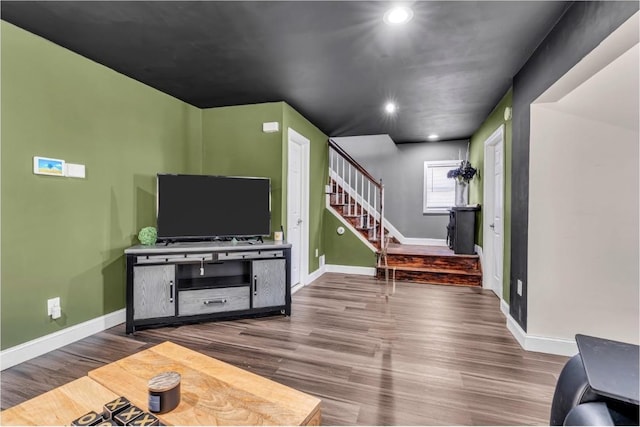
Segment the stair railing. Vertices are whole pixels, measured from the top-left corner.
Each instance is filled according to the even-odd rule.
[[[370,173],[337,144],[329,138],[329,184],[333,181],[342,188],[339,203],[346,205],[346,215],[359,217],[360,228],[372,229],[372,240],[384,243],[384,187],[381,178],[378,182]]]

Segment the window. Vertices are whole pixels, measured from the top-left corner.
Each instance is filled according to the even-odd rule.
[[[447,178],[448,171],[459,166],[459,160],[449,160],[445,161],[424,161],[424,188],[423,213],[447,213],[450,208],[454,205],[455,199],[455,179]]]

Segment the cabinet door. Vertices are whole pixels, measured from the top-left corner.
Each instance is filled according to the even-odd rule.
[[[273,260],[260,260],[252,262],[252,267],[253,308],[277,306],[285,305],[285,294],[286,282],[285,259],[275,259]]]
[[[175,304],[174,300],[175,290],[175,265],[159,265],[157,266],[135,266],[133,269],[133,297],[134,319],[144,319],[175,316]]]

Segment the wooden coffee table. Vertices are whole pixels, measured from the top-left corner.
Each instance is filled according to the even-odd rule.
[[[85,395],[83,399],[75,390],[61,392],[75,381],[1,413],[0,420],[3,424],[65,424],[91,410],[100,411],[103,404],[120,395],[127,397],[134,405],[146,410],[148,403],[147,381],[157,374],[166,371],[175,371],[181,374],[181,402],[177,408],[165,414],[157,415],[163,424],[170,425],[319,425],[321,419],[320,400],[314,397],[170,342],[166,342],[89,372],[89,376],[76,381],[83,381],[107,394],[101,394],[94,399]],[[49,409],[40,412],[38,417],[16,417],[42,404],[41,399],[53,400],[53,407],[58,406],[60,392],[68,400],[84,399],[83,405],[71,404],[74,414],[60,413],[54,419],[50,412],[55,410],[50,403]],[[54,396],[46,396],[55,392]]]
[[[85,376],[36,397],[21,404],[0,412],[0,425],[70,425],[71,421],[93,410],[98,412],[103,405],[120,396]]]

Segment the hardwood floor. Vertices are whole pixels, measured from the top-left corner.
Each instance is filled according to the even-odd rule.
[[[556,380],[567,358],[523,351],[507,330],[498,300],[491,292],[471,287],[454,287],[398,282],[396,293],[387,300],[382,297],[384,282],[368,277],[333,273],[325,275],[293,296],[292,316],[226,321],[140,331],[128,337],[121,325],[4,371],[1,376],[1,408],[5,409],[84,375],[90,370],[160,342],[169,340],[318,397],[322,400],[322,424],[327,425],[503,425],[548,424],[551,401]]]

